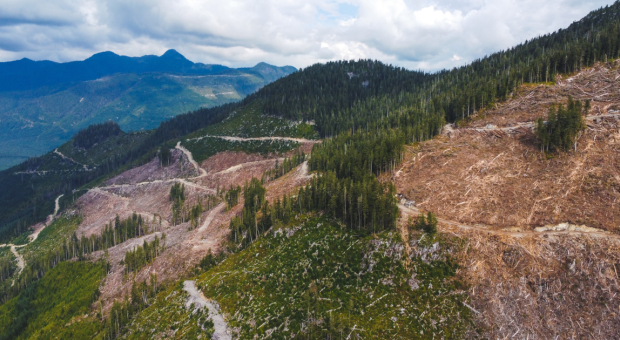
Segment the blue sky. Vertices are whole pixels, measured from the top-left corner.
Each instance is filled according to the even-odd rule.
[[[84,59],[95,53],[108,50],[124,55],[137,56],[162,53],[172,47],[194,62],[215,63],[236,67],[251,66],[262,61],[277,65],[301,67],[328,60],[370,58],[412,69],[436,70],[458,66],[501,49],[506,49],[527,39],[565,27],[594,10],[611,2],[595,0],[452,0],[442,1],[420,0],[318,0],[296,1],[257,0],[251,1],[169,0],[3,0],[0,4],[0,61],[16,60],[25,57],[37,60],[44,59],[63,62]]]

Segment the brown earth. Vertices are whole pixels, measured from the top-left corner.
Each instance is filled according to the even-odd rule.
[[[222,202],[206,211],[202,215],[197,228],[190,230],[189,222],[172,226],[172,204],[169,200],[170,187],[175,183],[185,184],[186,206],[190,207],[197,203],[200,198],[204,204],[207,195],[214,195],[217,187],[223,188],[232,185],[240,185],[254,177],[261,178],[263,172],[273,167],[277,159],[281,162],[283,158],[276,155],[263,156],[231,152],[220,153],[203,162],[201,166],[208,172],[203,176],[197,176],[198,172],[181,151],[176,149],[172,151],[175,160],[169,167],[161,167],[157,159],[140,167],[127,171],[108,181],[100,187],[91,190],[80,198],[77,204],[84,218],[77,231],[78,236],[100,234],[103,228],[118,215],[123,220],[135,212],[143,216],[147,222],[150,231],[148,235],[130,240],[108,249],[111,271],[100,288],[104,305],[104,310],[108,310],[113,300],[122,298],[129,293],[134,278],[138,281],[148,280],[151,274],[156,274],[159,282],[170,282],[180,279],[196,266],[209,250],[217,253],[228,234],[228,225],[231,218],[242,211],[242,201],[227,212]],[[161,237],[164,233],[166,250],[150,264],[128,278],[124,276],[125,267],[121,263],[126,252],[146,241],[150,241],[156,236]],[[271,199],[292,191],[310,178],[307,173],[307,162],[286,175],[267,184],[267,198]],[[93,254],[92,259],[101,258],[105,253],[101,251]],[[312,144],[301,146],[309,154]],[[282,156],[291,156],[291,152]]]
[[[169,180],[169,179],[186,177],[199,175],[198,174],[186,157],[182,157],[182,151],[173,148],[171,151],[173,163],[166,167],[162,167],[157,158],[154,159],[146,165],[126,171],[119,175],[107,181],[106,180],[106,185],[110,185],[133,184],[141,182],[160,180]]]
[[[539,117],[546,117],[546,113],[551,104],[566,103],[568,96],[582,101],[590,99],[592,108],[588,114],[593,115],[598,115],[620,113],[620,60],[612,63],[600,64],[569,77],[558,76],[556,83],[552,85],[524,85],[513,94],[512,99],[504,103],[498,104],[493,109],[480,112],[472,116],[466,127],[479,128],[490,124],[499,127],[506,127],[534,121]]]
[[[452,252],[460,266],[457,276],[468,285],[469,307],[486,339],[561,339],[572,338],[617,339],[620,326],[620,275],[620,213],[617,206],[620,202],[620,122],[616,111],[620,102],[620,73],[609,64],[598,66],[550,86],[525,87],[518,91],[517,98],[472,119],[463,127],[446,126],[442,136],[407,148],[401,168],[383,179],[393,179],[402,197],[400,228],[408,253],[416,252],[418,233],[409,234],[408,219],[417,216],[419,209],[433,211],[439,216],[439,232],[447,239],[454,237],[457,251]],[[581,100],[592,99],[593,109],[587,119],[588,128],[580,139],[577,151],[557,154],[549,159],[541,153],[532,130],[532,120],[545,115],[551,103],[566,102],[568,95]],[[603,229],[598,231],[584,228],[591,232],[562,231],[538,232],[533,227],[558,224],[565,222]]]
[[[403,164],[392,176],[400,194],[420,208],[435,212],[443,218],[469,224],[480,224],[495,228],[519,227],[527,229],[548,224],[571,223],[620,233],[620,120],[612,109],[620,104],[620,92],[603,96],[610,89],[620,89],[620,72],[600,66],[552,86],[541,86],[525,101],[517,100],[507,102],[498,109],[476,118],[465,128],[446,128],[443,135],[430,141],[407,147]],[[587,122],[588,129],[579,140],[577,152],[561,152],[549,159],[540,151],[533,130],[528,127],[501,130],[502,126],[524,124],[529,120],[545,114],[550,102],[566,102],[569,93],[580,100],[587,98],[578,94],[583,91],[597,94],[591,98],[594,112],[612,116],[589,115]]]
[[[620,264],[620,240],[618,236],[601,233],[557,232],[548,233],[495,231],[439,220],[439,230],[445,238],[454,240],[456,245],[453,255],[461,266],[457,273],[457,277],[468,284],[467,292],[469,299],[466,306],[472,310],[476,322],[487,339],[568,339],[583,339],[587,338],[604,339],[615,339],[620,328],[620,291],[618,271]],[[407,228],[401,228],[409,253],[416,251],[416,240],[421,238],[422,234],[415,232],[410,235]],[[417,215],[417,211],[401,207],[403,214],[400,223],[401,227],[408,226],[407,218]]]
[[[560,232],[538,233],[531,230],[537,226],[567,222],[582,224],[612,232],[620,232],[620,215],[616,206],[620,197],[620,132],[617,117],[599,117],[604,114],[615,114],[619,74],[611,65],[600,65],[552,86],[525,87],[516,93],[513,100],[472,118],[465,127],[446,129],[442,136],[406,149],[405,160],[398,171],[383,178],[393,180],[404,200],[414,201],[419,208],[436,212],[440,218],[440,231],[446,236],[456,236],[466,242],[455,255],[461,266],[458,276],[469,284],[470,308],[488,338],[596,338],[614,338],[619,325],[618,274],[618,236],[603,232],[587,233]],[[133,280],[123,277],[124,266],[120,264],[126,251],[162,233],[166,235],[166,250],[150,264],[134,275],[137,281],[147,280],[154,273],[160,281],[171,282],[185,276],[210,249],[216,253],[227,236],[229,219],[241,211],[242,203],[226,212],[222,203],[203,213],[198,229],[189,231],[189,223],[171,226],[170,187],[175,183],[185,183],[188,206],[218,188],[239,185],[273,167],[279,155],[262,156],[231,152],[220,153],[202,162],[200,167],[208,172],[199,178],[195,168],[179,150],[174,150],[175,162],[169,167],[161,168],[156,159],[150,163],[124,173],[82,196],[79,205],[84,218],[77,235],[100,233],[103,226],[116,216],[126,217],[136,211],[150,221],[152,233],[108,249],[112,269],[101,288],[103,302],[108,309],[112,300],[126,296]],[[577,152],[560,153],[550,160],[540,152],[530,127],[533,119],[545,114],[551,102],[565,102],[569,94],[578,99],[593,99],[593,117],[589,117],[587,130],[581,138]],[[286,175],[267,184],[267,200],[293,192],[311,178],[304,163]],[[404,214],[401,223],[418,211],[401,207]],[[411,252],[415,244],[408,241],[407,250]],[[301,146],[309,153],[312,143]],[[93,258],[104,256],[100,251]]]

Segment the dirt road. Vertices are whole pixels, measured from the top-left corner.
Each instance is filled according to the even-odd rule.
[[[233,340],[226,322],[220,312],[219,306],[215,305],[204,296],[201,291],[198,290],[195,285],[195,281],[184,281],[184,286],[183,288],[189,295],[186,301],[186,307],[190,308],[192,304],[198,309],[208,308],[209,317],[213,322],[215,331],[212,336],[212,339],[217,340]]]
[[[56,149],[55,148],[54,153],[58,155],[62,158],[70,161],[74,163],[83,167],[85,171],[89,171],[89,168],[84,164],[78,162],[69,157],[65,156],[65,155],[58,151],[58,149]]]
[[[206,170],[202,169],[198,164],[193,158],[193,156],[191,152],[182,146],[180,140],[175,147],[177,149],[181,151],[185,154],[189,161],[199,173],[199,176],[194,178],[198,178],[205,177],[207,174]]]
[[[439,224],[447,225],[469,230],[475,230],[492,234],[515,236],[513,237],[528,236],[555,235],[587,235],[606,238],[620,240],[620,235],[613,234],[600,230],[592,228],[587,228],[591,231],[572,230],[570,229],[560,230],[552,230],[555,228],[545,228],[547,227],[537,228],[540,231],[519,231],[499,230],[495,230],[482,226],[474,226],[462,224],[458,222],[438,218]],[[398,206],[403,215],[410,216],[414,218],[420,214],[420,210],[415,207],[407,207],[400,203]]]
[[[15,280],[21,273],[25,267],[25,261],[21,255],[17,252],[16,248],[20,248],[25,246],[26,245],[21,245],[17,246],[13,244],[1,244],[0,247],[10,247],[10,249],[14,256],[16,257],[18,270],[17,269],[17,274],[13,275],[13,280],[11,286],[13,286],[15,282]]]
[[[0,247],[10,247],[11,251],[14,255],[16,257],[17,261],[18,270],[14,278],[18,277],[25,267],[26,263],[23,257],[17,252],[17,248],[21,248],[26,246],[27,244],[20,245],[8,244],[1,244]],[[53,214],[49,215],[46,222],[43,227],[37,230],[29,236],[30,240],[29,243],[35,241],[40,233],[43,229],[51,224],[57,215],[60,208],[59,205],[59,201],[63,194],[62,194],[56,198],[55,203],[55,209]]]
[[[302,138],[284,137],[253,137],[247,138],[232,136],[215,136],[208,135],[200,137],[191,139],[187,141],[194,140],[198,141],[204,138],[216,138],[223,139],[229,141],[241,142],[250,141],[262,141],[269,140],[276,141],[274,140],[283,141],[291,141],[299,143],[317,143],[321,141],[317,140],[311,140]]]
[[[225,207],[225,203],[221,203],[214,208],[213,208],[211,212],[209,213],[201,227],[197,230],[199,234],[206,230],[217,214],[219,214]]]
[[[34,231],[30,236],[29,234],[30,242],[31,242],[35,241],[38,237],[42,230],[44,229],[52,223],[55,219],[60,209],[60,207],[59,202],[60,198],[64,196],[64,194],[60,194],[55,200],[55,208],[53,214],[49,215],[45,223],[42,228],[39,229]]]

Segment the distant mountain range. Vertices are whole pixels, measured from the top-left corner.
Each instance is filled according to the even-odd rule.
[[[109,51],[98,53],[83,61],[78,61],[63,63],[58,63],[50,61],[34,61],[26,58],[16,61],[0,63],[0,75],[3,79],[0,83],[0,91],[14,91],[27,90],[66,83],[72,83],[93,80],[110,75],[120,73],[131,73],[135,74],[152,73],[165,73],[179,75],[221,75],[242,72],[255,73],[270,82],[295,71],[294,66],[276,67],[264,63],[260,63],[252,68],[233,69],[222,65],[214,65],[191,62],[175,50],[170,49],[161,56],[149,55],[138,57],[121,56]]]
[[[211,65],[191,62],[175,50],[169,50],[160,56],[149,55],[140,57],[121,56],[111,52],[100,52],[83,61],[60,63],[49,61],[35,61],[28,59],[0,63],[0,151],[0,169],[5,169],[30,157],[44,153],[66,142],[77,131],[91,124],[111,119],[118,122],[124,130],[137,130],[154,128],[162,121],[178,114],[204,107],[210,107],[239,100],[269,83],[297,70],[292,66],[277,67],[262,62],[251,68],[231,68],[221,65]]]

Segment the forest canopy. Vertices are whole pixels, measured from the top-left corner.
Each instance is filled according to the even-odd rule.
[[[123,132],[120,127],[116,122],[108,121],[103,123],[91,125],[75,134],[73,141],[74,146],[83,148],[88,149],[92,147],[92,146],[105,140],[112,136],[116,136],[122,134]]]

